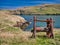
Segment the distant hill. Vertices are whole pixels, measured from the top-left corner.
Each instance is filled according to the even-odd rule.
[[[36,6],[32,6],[28,7],[18,8],[14,10],[8,10],[9,14],[19,15],[23,14],[24,15],[60,15],[60,4],[44,4],[42,5]]]
[[[60,16],[60,4],[46,4],[38,6],[33,6],[29,7],[19,8],[14,11],[19,12],[19,14],[25,14],[27,15],[30,14],[28,15],[35,14],[33,15],[37,14],[38,15],[43,14],[47,14],[47,15],[51,14],[56,15],[54,14],[59,14]],[[17,14],[18,14],[18,13],[17,12]]]

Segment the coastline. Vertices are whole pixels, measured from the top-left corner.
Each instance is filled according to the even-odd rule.
[[[15,15],[60,15],[60,4],[55,4],[57,5],[53,4],[42,4],[44,5],[34,6],[26,7],[13,9],[9,10],[10,12],[11,13]],[[0,10],[4,10],[2,9],[0,9]]]
[[[54,28],[54,30],[60,30],[60,28]]]

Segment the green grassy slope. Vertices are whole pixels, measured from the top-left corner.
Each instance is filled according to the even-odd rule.
[[[16,10],[21,10],[21,13],[24,14],[60,14],[60,4],[43,4],[45,5],[35,6],[30,7],[26,7],[19,9]]]

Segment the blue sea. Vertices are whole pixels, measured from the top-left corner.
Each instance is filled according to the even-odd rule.
[[[60,4],[60,0],[0,0],[0,9],[13,9],[25,7],[28,6],[26,7],[31,6],[35,6],[45,4]],[[55,21],[54,26],[56,28],[60,28],[60,16],[38,16],[40,19],[44,19],[52,17]],[[28,21],[31,19],[33,19],[33,16],[29,16],[28,14],[28,16],[22,15],[22,17],[23,17]],[[46,26],[46,23],[37,22],[37,26]],[[33,21],[32,24],[31,24],[26,28],[31,29],[33,26]]]
[[[15,9],[21,7],[30,6],[34,6],[44,4],[60,4],[60,0],[0,0],[0,9]]]
[[[54,28],[60,28],[60,16],[59,15],[57,16],[51,15],[53,16],[49,15],[50,16],[44,15],[45,16],[40,15],[35,15],[36,16],[37,16],[37,19],[42,20],[46,20],[48,17],[48,19],[51,18],[56,22],[52,24],[54,24]],[[29,22],[31,22],[31,24],[25,29],[28,30],[33,28],[33,19],[34,15],[24,15],[20,15],[23,17]],[[38,22],[37,21],[36,26],[41,27],[46,27],[46,22]],[[32,20],[31,21],[31,19],[32,19]]]

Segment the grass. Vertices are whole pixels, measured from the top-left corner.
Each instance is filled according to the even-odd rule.
[[[41,32],[36,34],[37,37],[34,39],[34,38],[30,38],[32,36],[32,33],[31,32],[22,31],[20,28],[15,27],[11,26],[14,23],[15,20],[12,21],[10,21],[11,19],[9,20],[10,19],[6,20],[6,14],[4,13],[4,14],[3,13],[0,15],[0,43],[1,45],[60,45],[60,29],[59,30],[57,29],[54,30],[55,38],[54,39],[48,38],[44,36],[46,34]],[[7,14],[7,16],[9,16],[10,17],[11,15],[10,16]],[[16,18],[13,16],[14,19]],[[5,14],[5,15],[4,14]],[[17,19],[16,20],[17,20]]]
[[[40,14],[53,14],[57,15],[60,14],[60,4],[55,4],[57,5],[53,4],[48,5],[50,4],[38,6],[27,7],[20,10],[24,10],[25,11],[21,13],[24,14],[37,14],[35,15]]]
[[[44,36],[46,34],[41,32],[41,33],[38,33],[36,34],[37,37],[35,39],[34,38],[30,38],[31,37],[31,33],[28,33],[28,32],[21,32],[20,30],[16,32],[16,31],[13,32],[11,31],[10,34],[8,33],[8,35],[10,35],[10,36],[6,36],[4,37],[4,36],[0,36],[0,43],[1,45],[60,45],[60,33],[59,34],[60,30],[54,30],[55,38],[54,39],[48,38]],[[3,33],[1,33],[2,35]],[[10,34],[12,34],[10,35]],[[12,32],[12,33],[11,33]],[[15,32],[15,33],[14,33]],[[28,33],[28,34],[27,33]],[[6,34],[7,35],[7,34]],[[28,35],[29,34],[29,35]],[[11,36],[12,35],[12,36]]]

